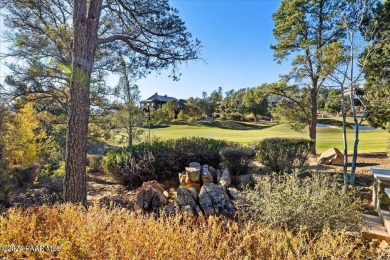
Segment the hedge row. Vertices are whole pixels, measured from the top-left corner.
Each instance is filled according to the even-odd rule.
[[[196,137],[186,138],[163,140],[156,141],[151,144],[145,143],[136,144],[130,148],[120,148],[111,150],[104,158],[104,167],[122,180],[123,184],[127,185],[138,186],[144,181],[153,179],[164,180],[176,178],[178,173],[184,170],[187,165],[191,162],[198,162],[201,164],[207,164],[217,168],[221,161],[221,157],[219,151],[225,147],[234,147],[239,145],[236,143],[220,140]]]

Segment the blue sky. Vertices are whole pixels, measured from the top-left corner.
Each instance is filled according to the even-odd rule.
[[[156,92],[179,98],[187,98],[191,96],[200,96],[204,90],[209,94],[218,87],[222,87],[224,91],[249,87],[254,87],[262,83],[278,81],[279,75],[289,71],[289,63],[277,64],[274,60],[270,45],[276,42],[272,33],[273,25],[272,15],[278,8],[280,1],[276,0],[171,0],[171,5],[177,8],[189,31],[203,43],[202,57],[205,61],[194,61],[182,66],[179,70],[182,74],[180,81],[174,83],[169,77],[167,72],[160,75],[152,74],[138,83],[143,98],[147,98]]]
[[[278,80],[280,74],[288,73],[290,65],[287,60],[281,65],[274,62],[273,53],[269,46],[275,42],[272,32],[273,26],[272,14],[278,9],[280,0],[171,0],[170,4],[179,10],[180,17],[184,20],[189,31],[202,42],[203,47],[201,57],[205,60],[192,61],[182,65],[179,70],[182,75],[179,81],[173,81],[168,76],[170,71],[162,71],[159,75],[152,73],[148,77],[137,82],[141,92],[141,97],[144,99],[152,95],[156,92],[179,98],[200,97],[205,90],[208,94],[222,86],[224,92],[230,90],[257,86],[265,82],[273,82]],[[7,71],[4,65],[0,65],[0,83]],[[5,50],[5,43],[0,42],[1,53]],[[111,77],[109,83],[115,85],[116,77]],[[0,20],[0,28],[4,22]]]

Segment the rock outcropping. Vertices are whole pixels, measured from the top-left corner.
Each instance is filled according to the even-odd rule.
[[[139,189],[137,193],[136,199],[135,206],[134,205],[135,210],[140,210],[144,212],[153,212],[157,214],[159,213],[161,207],[167,204],[167,197],[163,195],[168,193],[164,189],[157,181],[153,180],[154,181],[144,182],[143,184]]]
[[[318,159],[317,157],[317,161],[319,164],[334,165],[343,165],[344,160],[343,157],[343,153],[342,153],[336,148],[332,148],[322,153]]]
[[[233,217],[235,212],[234,206],[230,200],[228,195],[223,187],[215,184],[207,183],[202,186],[199,197],[199,204],[203,211],[207,215],[215,215],[213,214],[221,215],[221,214],[226,216]]]
[[[234,206],[226,192],[226,187],[230,186],[231,182],[231,177],[228,169],[218,170],[208,165],[201,166],[199,163],[193,162],[187,167],[185,172],[179,173],[180,186],[177,190],[177,199],[179,207],[183,211],[193,215],[198,215],[202,212],[207,215],[223,215],[233,217],[235,212]]]

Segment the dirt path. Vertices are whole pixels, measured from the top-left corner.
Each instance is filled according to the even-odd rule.
[[[117,180],[111,176],[111,175],[99,172],[87,173],[87,194],[89,203],[101,203],[107,206],[111,206],[115,205],[120,207],[133,208],[134,203],[133,202],[136,192],[135,190],[130,191],[125,187]]]

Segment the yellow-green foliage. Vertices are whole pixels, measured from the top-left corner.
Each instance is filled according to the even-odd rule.
[[[42,150],[39,144],[39,140],[46,137],[46,133],[43,131],[39,131],[39,121],[37,118],[37,113],[32,102],[30,102],[17,112],[12,122],[7,123],[8,132],[7,132],[5,140],[5,149],[4,156],[10,164],[31,164],[37,160]]]
[[[294,234],[286,230],[274,229],[252,222],[241,224],[232,221],[214,217],[193,219],[188,217],[163,218],[156,220],[118,209],[109,210],[96,207],[89,208],[88,212],[82,208],[70,205],[63,205],[54,207],[48,207],[30,208],[24,211],[20,209],[11,209],[4,215],[0,217],[0,246],[15,245],[24,247],[41,245],[48,246],[61,246],[60,252],[28,252],[24,251],[8,252],[0,252],[7,258],[49,259],[55,257],[59,259],[325,259],[358,259],[368,257],[370,252],[361,243],[360,238],[352,238],[343,233],[336,233],[326,230],[319,234],[316,238],[312,238],[304,231],[300,231]]]

